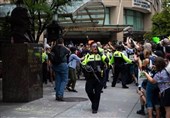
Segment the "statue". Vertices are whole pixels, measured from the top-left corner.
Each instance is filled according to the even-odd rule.
[[[30,43],[34,43],[34,38],[33,38],[31,33],[30,26],[31,23],[27,9],[22,7],[17,7],[12,11],[11,16],[11,42],[14,43],[23,43],[25,42]]]
[[[51,21],[53,22],[51,23],[47,26],[47,43],[54,41],[55,41],[60,38],[62,37],[62,35],[63,31],[61,26],[55,21]]]

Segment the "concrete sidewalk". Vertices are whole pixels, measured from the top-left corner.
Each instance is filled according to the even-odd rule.
[[[54,87],[49,84],[43,87],[44,89],[44,93],[43,98],[26,103],[6,103],[0,102],[0,118],[144,118],[146,117],[136,114],[136,110],[140,109],[139,97],[136,92],[136,87],[134,84],[128,85],[130,89],[122,89],[120,83],[117,84],[116,87],[112,88],[110,81],[108,84],[108,88],[103,90],[105,92],[103,92],[101,97],[100,106],[97,114],[92,114],[91,111],[91,104],[86,95],[84,87],[85,87],[85,80],[78,80],[76,86],[77,91],[78,89],[78,93],[68,92],[66,89],[65,94],[65,100],[64,102],[60,102],[55,100],[55,96]]]

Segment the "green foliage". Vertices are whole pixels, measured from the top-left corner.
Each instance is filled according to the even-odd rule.
[[[163,4],[163,8],[162,12],[155,14],[152,19],[153,25],[152,30],[152,34],[156,36],[158,36],[169,35],[170,33],[170,5],[167,4],[170,3],[170,0],[164,0]]]
[[[152,37],[155,36],[151,33],[153,32],[146,32],[143,37],[145,38],[143,39],[152,40]]]
[[[0,18],[0,35],[1,41],[5,43],[6,42],[10,42],[10,38],[11,34],[10,27],[11,27],[9,21],[9,17],[7,16],[4,18]]]
[[[4,43],[9,43],[11,39],[11,31],[10,16],[10,11],[5,11],[7,10],[3,11],[0,11],[4,14],[6,15],[1,15],[0,20],[0,44],[1,42]],[[7,8],[8,7],[12,7],[13,9],[14,5],[10,6],[9,5],[8,3],[7,5],[3,6]],[[3,3],[2,5],[4,5]]]
[[[38,42],[40,37],[40,36],[45,29],[49,22],[52,20],[53,12],[50,7],[51,6],[47,4],[46,0],[24,0],[23,2],[24,4],[27,8],[30,14],[32,22],[31,27],[33,33],[32,34],[34,38],[35,36],[35,42]],[[37,31],[37,35],[35,35],[36,33]]]
[[[45,30],[47,26],[53,19],[52,19],[54,14],[62,12],[63,8],[59,6],[70,5],[71,5],[71,2],[77,1],[75,0],[50,0],[53,2],[49,3],[46,1],[48,0],[12,0],[10,1],[19,5],[25,6],[28,10],[30,15],[31,21],[32,19],[31,26],[32,31],[32,36],[35,37],[35,42],[38,42],[40,37],[40,36],[44,30]],[[38,35],[35,35],[36,34]]]

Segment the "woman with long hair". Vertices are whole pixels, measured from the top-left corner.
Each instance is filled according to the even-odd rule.
[[[165,68],[166,67],[166,63],[164,59],[161,57],[156,57],[155,62],[155,68],[157,71],[158,72],[154,75],[153,79],[146,71],[143,71],[145,76],[146,76],[147,80],[154,84],[155,83],[157,83],[161,93],[161,103],[165,108],[166,114],[166,118],[170,118],[170,76],[168,72]]]

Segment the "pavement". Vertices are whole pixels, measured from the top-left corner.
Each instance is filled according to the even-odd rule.
[[[107,89],[103,89],[103,94],[102,92],[101,97],[99,109],[97,114],[92,114],[91,109],[91,104],[85,92],[85,80],[83,79],[79,79],[81,80],[77,80],[76,87],[76,91],[77,89],[78,93],[72,92],[65,90],[65,94],[64,97],[65,101],[60,102],[55,100],[55,93],[53,85],[52,86],[49,82],[48,84],[43,86],[43,98],[38,99],[36,100],[25,103],[6,103],[2,102],[2,85],[0,85],[0,118],[144,118],[148,116],[143,116],[136,114],[136,110],[140,109],[139,97],[137,93],[136,94],[136,89],[137,87],[133,83],[129,85],[129,89],[122,89],[120,82],[116,84],[116,87],[111,87],[111,82],[108,82],[108,86]],[[0,84],[2,84],[2,79],[0,79]]]

